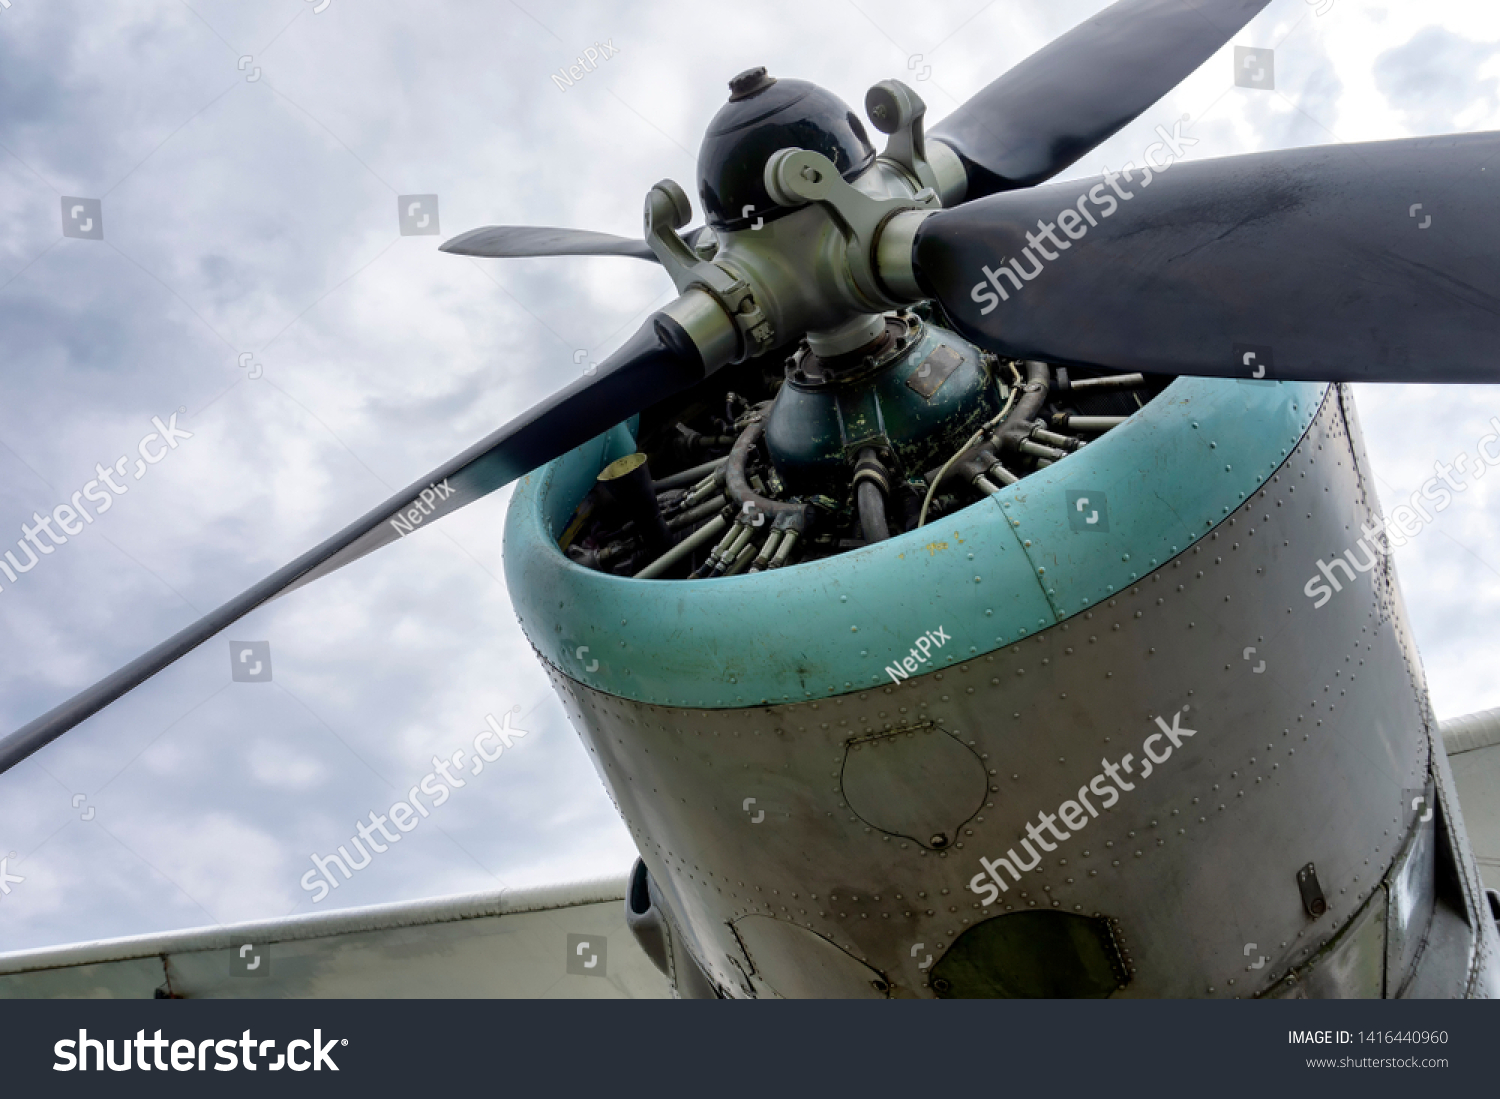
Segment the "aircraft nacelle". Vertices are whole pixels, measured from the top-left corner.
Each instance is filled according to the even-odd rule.
[[[1124,424],[1076,453],[942,520],[863,548],[776,571],[696,582],[636,580],[574,565],[557,541],[600,469],[636,447],[624,426],[523,480],[508,514],[504,560],[520,618],[638,844],[659,921],[670,928],[680,985],[734,996],[1307,996],[1496,995],[1495,935],[1386,548],[1360,532],[1378,526],[1351,400],[1337,385],[1179,379]]]

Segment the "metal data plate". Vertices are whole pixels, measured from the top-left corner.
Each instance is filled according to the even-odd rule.
[[[906,383],[912,390],[929,400],[937,392],[963,361],[962,357],[950,347],[940,346],[924,359],[907,379]]]

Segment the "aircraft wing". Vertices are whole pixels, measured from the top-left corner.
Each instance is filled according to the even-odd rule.
[[[1485,887],[1492,891],[1500,890],[1500,708],[1441,722],[1442,737],[1449,759],[1463,815]]]
[[[625,877],[518,891],[504,891],[390,904],[0,954],[0,998],[669,998],[672,990],[625,926]]]

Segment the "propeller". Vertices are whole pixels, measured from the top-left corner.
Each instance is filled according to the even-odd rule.
[[[1176,165],[1150,179],[1138,172],[999,194],[927,217],[916,231],[915,264],[918,281],[970,338],[993,351],[1015,358],[1172,374],[1321,381],[1480,383],[1500,381],[1500,218],[1500,133],[1487,133],[1277,151]]]
[[[329,539],[106,678],[0,741],[0,773],[11,767],[169,665],[261,605],[403,537],[407,532],[479,499],[596,436],[652,404],[701,380],[709,369],[692,338],[670,313],[671,307],[653,315],[631,339],[599,365],[595,375],[577,380],[393,497]]]
[[[1500,170],[1500,135],[1488,134],[1297,150],[1178,165],[1145,155],[1154,169],[1035,189],[1131,121],[1241,29],[1269,0],[1121,0],[985,87],[930,132],[947,148],[928,159],[920,98],[894,80],[875,87],[872,114],[890,141],[878,161],[849,109],[820,89],[753,70],[735,79],[700,194],[714,192],[722,217],[758,215],[748,227],[677,235],[692,211],[679,186],[664,180],[646,198],[646,242],[580,230],[497,226],[461,234],[442,250],[481,256],[618,255],[662,261],[681,294],[604,363],[287,566],[100,682],[0,741],[0,772],[9,768],[259,606],[496,490],[720,368],[805,335],[830,354],[844,354],[883,329],[880,310],[934,296],[974,342],[1013,357],[1165,373],[1314,380],[1481,382],[1500,380],[1484,354],[1500,332],[1500,223],[1492,214]],[[826,221],[802,219],[799,230],[759,234],[760,225],[811,203],[823,207]],[[882,174],[867,194],[845,178],[863,170]],[[787,142],[767,162],[748,154],[773,139]],[[950,211],[932,209],[961,190],[969,201]]]
[[[1024,60],[982,89],[928,132],[957,151],[968,174],[968,200],[1042,182],[1064,170],[1136,118],[1207,60],[1268,4],[1270,0],[1121,0]]]
[[[646,242],[595,231],[545,227],[511,226],[489,226],[468,231],[452,238],[441,245],[439,250],[454,254],[494,258],[512,258],[558,256],[624,256],[658,263],[657,257]],[[695,248],[708,227],[701,227],[686,235],[689,245]]]

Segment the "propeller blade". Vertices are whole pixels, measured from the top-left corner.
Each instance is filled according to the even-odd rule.
[[[560,256],[624,256],[657,263],[658,259],[644,240],[633,240],[601,232],[560,228],[523,226],[491,226],[465,232],[440,245],[441,251],[462,255],[496,258],[514,258]],[[685,241],[695,248],[701,235],[709,230],[704,226],[685,234]]]
[[[482,257],[511,258],[548,256],[626,256],[655,262],[656,258],[644,240],[633,240],[601,232],[561,228],[524,226],[490,226],[468,231],[448,240],[439,247],[442,252]]]
[[[1120,0],[1098,15],[1074,28],[993,81],[927,132],[958,152],[968,173],[967,200],[1006,190],[1033,185],[1055,176],[1128,124],[1194,71],[1267,5],[1270,0]]]
[[[596,375],[572,383],[302,556],[111,675],[0,741],[0,773],[11,767],[169,665],[262,604],[330,572],[496,490],[705,376],[705,361],[686,332],[671,316],[659,311],[621,348],[599,365]]]
[[[913,259],[921,287],[937,298],[966,335],[993,351],[1018,358],[1170,374],[1319,381],[1500,383],[1500,180],[1500,132],[1351,145],[1313,147],[1175,165],[1148,180],[1139,172],[1001,194],[929,216],[917,229]]]

